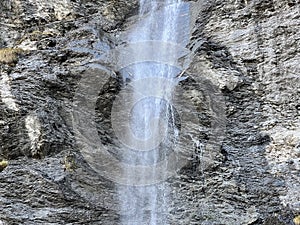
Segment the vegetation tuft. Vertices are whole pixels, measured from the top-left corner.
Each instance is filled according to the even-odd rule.
[[[8,165],[8,161],[7,160],[3,160],[1,161],[0,162],[0,172],[2,172]]]
[[[24,50],[20,48],[4,48],[0,49],[0,64],[5,64],[14,65],[18,62],[18,58],[19,54],[20,54],[24,52]]]

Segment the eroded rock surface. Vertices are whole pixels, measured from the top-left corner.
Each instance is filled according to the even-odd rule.
[[[293,224],[293,218],[300,214],[300,150],[299,109],[300,105],[299,48],[299,3],[293,0],[279,1],[250,1],[217,0],[201,4],[188,47],[193,51],[192,63],[186,72],[203,78],[221,92],[225,104],[226,128],[218,141],[218,145],[205,146],[205,132],[194,134],[195,147],[187,165],[174,177],[169,179],[171,204],[168,217],[171,224],[224,224],[228,225],[265,224]],[[22,49],[11,62],[0,58],[0,161],[8,159],[8,165],[0,174],[0,224],[118,224],[119,216],[115,184],[92,170],[81,155],[72,124],[72,101],[79,83],[92,70],[101,74],[108,65],[102,62],[104,56],[122,42],[120,34],[133,24],[138,7],[138,1],[95,1],[91,0],[61,1],[54,0],[42,1],[3,0],[0,4],[0,48]],[[99,94],[96,111],[98,133],[107,147],[114,144],[110,121],[110,112],[113,100],[123,82],[115,70]],[[209,101],[205,102],[205,93],[198,89],[194,78],[190,77],[182,82],[186,96],[198,107],[203,129],[210,126],[204,122],[211,119]]]

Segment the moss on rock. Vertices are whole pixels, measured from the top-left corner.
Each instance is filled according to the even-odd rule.
[[[19,54],[24,52],[24,50],[20,48],[3,48],[1,49],[0,50],[0,64],[7,64],[11,65],[12,64],[16,64],[18,61],[18,56]]]
[[[3,160],[1,161],[0,162],[0,172],[2,172],[8,165],[8,161],[7,160]]]

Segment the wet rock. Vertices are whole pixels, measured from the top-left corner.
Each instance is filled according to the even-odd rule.
[[[185,72],[191,76],[181,82],[185,98],[195,105],[200,123],[191,139],[195,147],[187,165],[174,177],[168,179],[171,201],[168,216],[169,224],[224,224],[228,225],[257,224],[292,224],[294,217],[300,213],[299,108],[300,103],[298,53],[299,8],[296,1],[218,1],[206,2],[201,5],[188,47],[193,51],[192,63]],[[138,1],[97,1],[91,0],[59,1],[55,0],[43,1],[4,0],[0,2],[0,48],[6,51],[0,50],[0,160],[0,198],[0,224],[119,224],[119,216],[115,184],[93,171],[82,156],[75,140],[72,123],[73,97],[82,78],[91,75],[91,68],[101,74],[108,70],[109,62],[104,60],[107,53],[123,41],[120,36],[120,31],[124,32],[133,24],[138,7]],[[111,76],[97,96],[95,113],[99,137],[108,147],[116,144],[110,121],[110,110],[114,98],[126,82],[119,78],[117,71],[110,71]],[[210,128],[224,123],[221,114],[226,116],[226,129],[221,128],[215,137]],[[220,112],[217,103],[220,99],[217,93],[221,93],[226,105],[225,111]],[[192,76],[201,76],[203,83],[201,87]],[[13,51],[22,48],[22,53]],[[10,162],[5,168],[5,160]],[[111,147],[110,152],[117,156]]]
[[[275,217],[271,217],[267,219],[264,223],[264,225],[284,225],[285,223],[279,220],[279,219]]]

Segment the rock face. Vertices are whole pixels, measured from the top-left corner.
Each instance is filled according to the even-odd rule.
[[[170,224],[224,224],[228,225],[261,224],[293,224],[293,218],[300,214],[300,110],[299,27],[299,3],[293,0],[279,1],[250,1],[217,0],[201,3],[188,47],[193,51],[192,63],[186,72],[203,78],[207,87],[213,87],[221,92],[225,106],[226,126],[216,143],[209,146],[204,140],[208,130],[194,135],[195,149],[187,164],[177,175],[168,180],[172,201],[170,205],[168,217]],[[138,8],[138,1],[106,1],[86,0],[64,1],[52,0],[44,1],[2,0],[0,4],[0,74],[0,161],[7,160],[8,164],[0,173],[0,224],[118,224],[120,218],[114,183],[94,171],[82,156],[72,121],[73,99],[81,80],[92,73],[102,73],[109,62],[103,62],[103,56],[122,42],[122,33],[132,25]],[[98,133],[103,143],[110,149],[115,145],[114,135],[110,124],[110,112],[114,98],[120,90],[123,81],[115,70],[99,92],[95,109]],[[213,105],[204,104],[206,95],[194,85],[195,79],[190,77],[181,83],[186,95],[196,106],[204,128],[211,127],[205,121],[211,121],[210,112],[215,112]]]

